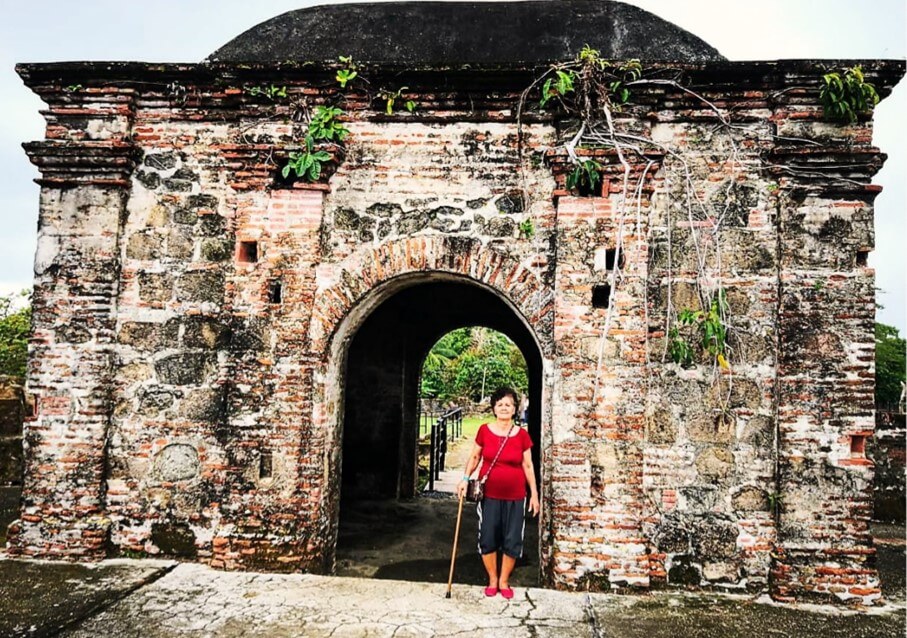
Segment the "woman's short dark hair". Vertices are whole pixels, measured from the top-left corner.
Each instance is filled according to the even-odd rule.
[[[518,407],[520,398],[516,391],[509,387],[500,387],[491,395],[490,404],[492,413],[497,402],[507,396],[511,396],[514,403],[514,407]]]

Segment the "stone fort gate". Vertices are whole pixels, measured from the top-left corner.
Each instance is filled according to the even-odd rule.
[[[873,431],[873,273],[865,261],[873,246],[872,177],[885,158],[871,143],[871,118],[826,123],[817,91],[824,72],[855,65],[801,61],[730,63],[701,40],[645,12],[618,2],[401,4],[327,6],[287,13],[240,35],[200,64],[67,63],[19,65],[22,79],[46,102],[46,139],[24,145],[42,175],[28,389],[38,406],[25,431],[26,471],[21,518],[10,527],[11,554],[92,560],[125,549],[188,556],[230,569],[332,570],[342,489],[382,496],[411,496],[415,480],[415,413],[419,367],[433,341],[452,328],[479,323],[508,333],[527,356],[532,384],[531,425],[542,480],[541,563],[544,584],[566,588],[646,588],[676,582],[771,590],[774,596],[874,602],[880,594],[869,523],[873,469],[863,450]],[[862,70],[884,98],[904,72],[903,62],[869,61]]]

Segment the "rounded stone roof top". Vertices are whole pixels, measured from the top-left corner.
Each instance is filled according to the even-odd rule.
[[[700,38],[638,7],[610,0],[537,0],[518,2],[401,2],[324,5],[291,11],[254,26],[211,54],[207,61],[240,62],[336,62],[339,56],[352,56],[355,61],[417,66],[500,65],[543,63],[574,58],[585,44],[599,50],[604,58],[655,61],[696,62],[726,59]]]

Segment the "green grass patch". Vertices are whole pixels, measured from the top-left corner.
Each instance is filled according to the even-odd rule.
[[[479,427],[483,424],[488,422],[491,418],[491,417],[484,415],[479,415],[477,416],[474,415],[470,416],[464,417],[463,422],[463,436],[472,439],[474,439]]]

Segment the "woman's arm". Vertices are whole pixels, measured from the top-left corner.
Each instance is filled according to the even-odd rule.
[[[533,463],[530,449],[526,449],[523,453],[522,465],[526,479],[530,487],[530,491],[529,510],[532,515],[538,515],[540,508]]]
[[[479,444],[475,444],[471,453],[467,460],[463,479],[458,484],[457,491],[459,497],[465,495],[468,477],[471,476],[477,467],[481,456],[482,448]]]

